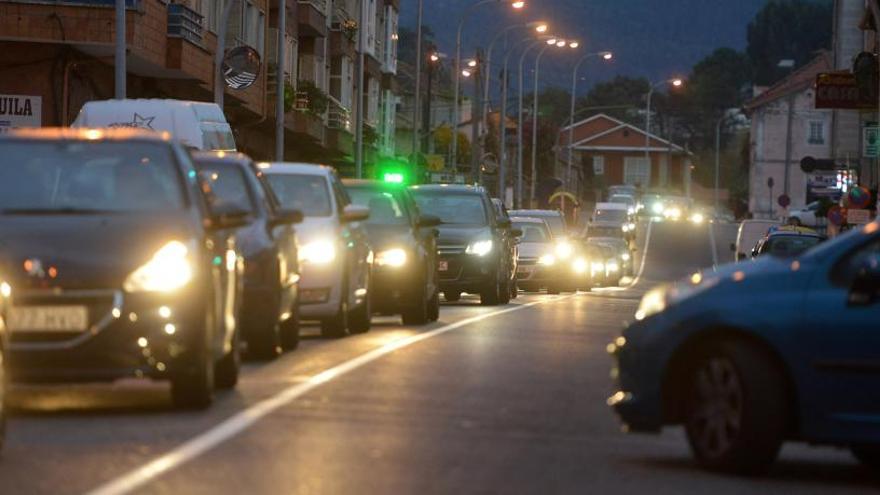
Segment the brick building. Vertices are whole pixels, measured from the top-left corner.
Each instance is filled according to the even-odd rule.
[[[243,45],[252,46],[261,56],[263,67],[255,84],[244,90],[226,89],[225,112],[234,129],[239,147],[260,160],[270,158],[274,147],[274,104],[277,88],[276,67],[282,65],[282,80],[293,93],[295,103],[286,116],[286,159],[331,162],[344,166],[352,161],[352,114],[355,109],[355,43],[359,32],[366,38],[367,71],[364,104],[367,127],[367,155],[392,154],[395,94],[392,76],[396,72],[398,0],[285,0],[288,15],[285,39],[288,55],[280,65],[277,60],[277,0],[236,0],[227,29],[227,48]],[[30,125],[53,126],[70,124],[86,101],[113,97],[114,8],[112,0],[58,0],[51,3],[25,0],[0,0],[0,97],[25,96],[40,105],[40,114]],[[227,0],[127,0],[128,98],[172,98],[208,101],[213,100],[213,71],[220,17]],[[367,21],[363,27],[354,22],[361,1],[366,2]]]
[[[690,178],[690,154],[680,146],[652,134],[648,136],[648,156],[646,160],[646,132],[641,129],[604,114],[598,114],[575,124],[573,133],[574,153],[572,180],[573,188],[582,198],[586,188],[591,187],[587,182],[592,180],[592,187],[601,188],[612,185],[627,184],[636,185],[644,189],[655,189],[688,194]],[[565,178],[566,172],[570,126],[560,130],[559,153],[556,168],[556,177]]]

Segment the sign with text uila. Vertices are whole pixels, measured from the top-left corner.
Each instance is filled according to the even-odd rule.
[[[860,88],[855,75],[847,72],[835,72],[831,73],[821,73],[817,76],[815,88],[815,108],[820,109],[872,109],[877,108],[877,102],[873,100],[870,92]]]
[[[40,96],[18,95],[12,95],[0,94],[0,133],[8,132],[11,129],[23,127],[41,127],[41,113],[42,99]]]

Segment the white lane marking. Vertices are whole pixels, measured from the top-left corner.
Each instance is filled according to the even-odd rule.
[[[709,221],[708,225],[710,241],[711,248],[712,252],[713,266],[713,270],[718,266],[719,262],[718,254],[717,250],[717,246],[714,229],[714,223]]]
[[[643,274],[645,268],[649,245],[651,239],[652,229],[654,222],[652,218],[648,223],[643,250],[641,257],[639,270],[636,276],[633,280],[626,288],[631,288],[636,286],[641,278]]]
[[[559,296],[523,304],[482,315],[465,319],[431,331],[396,340],[310,377],[307,381],[293,385],[245,410],[240,412],[200,435],[191,439],[169,452],[128,473],[114,479],[90,491],[87,495],[118,495],[130,493],[166,473],[196,458],[222,443],[243,432],[268,415],[318,387],[398,350],[449,332],[487,319],[534,306],[566,299],[573,296]]]

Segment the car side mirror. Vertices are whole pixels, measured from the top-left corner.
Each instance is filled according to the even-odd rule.
[[[880,255],[875,254],[865,258],[858,266],[856,270],[856,275],[851,286],[848,300],[849,306],[868,306],[880,301]]]
[[[210,223],[210,227],[214,229],[236,229],[247,225],[252,222],[252,218],[251,213],[233,204],[218,204],[211,208]]]
[[[342,222],[349,223],[363,221],[368,219],[370,214],[369,208],[357,205],[348,205],[343,209],[342,218]]]
[[[303,213],[299,210],[280,210],[271,220],[271,226],[292,225],[302,223],[304,219]]]
[[[497,221],[498,228],[507,229],[511,228],[512,224],[511,220],[503,218],[499,218]]]
[[[511,230],[511,235],[517,238],[521,238],[524,234],[523,230],[519,228],[515,228]]]
[[[423,228],[431,228],[436,227],[442,224],[442,220],[438,217],[433,215],[429,215],[425,214],[420,216],[418,223],[418,227]]]

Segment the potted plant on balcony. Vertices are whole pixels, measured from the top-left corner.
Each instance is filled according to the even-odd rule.
[[[351,19],[349,19],[342,22],[341,27],[344,34],[349,41],[354,41],[356,35],[358,31],[358,22]]]
[[[315,83],[309,80],[300,80],[297,84],[298,87],[296,93],[295,105],[296,109],[310,114],[316,116],[322,116],[327,112],[329,104],[329,97]]]

